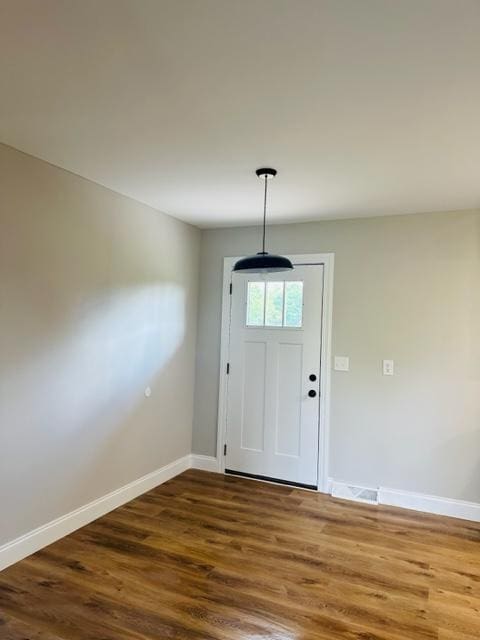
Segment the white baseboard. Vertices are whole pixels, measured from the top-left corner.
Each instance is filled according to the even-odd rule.
[[[480,504],[466,501],[401,490],[379,487],[370,489],[378,492],[378,505],[385,505],[414,510],[432,514],[447,516],[476,522],[480,522]],[[339,482],[329,477],[328,481],[329,491],[332,495],[335,491],[339,496],[338,489],[339,486],[347,486],[347,483]],[[347,495],[340,496],[346,499]]]
[[[191,464],[192,468],[206,471],[215,472],[219,473],[220,469],[218,460],[216,457],[197,454],[191,454],[192,463]]]
[[[219,473],[220,467],[217,457],[194,454],[189,454],[69,513],[35,529],[7,543],[0,547],[0,570],[5,568],[48,545],[82,527],[105,514],[163,483],[190,468]],[[393,506],[480,522],[480,504],[459,500],[405,491],[383,488],[378,488],[378,504]],[[339,483],[329,477],[328,484],[330,491]]]
[[[105,514],[163,483],[193,466],[192,456],[189,454],[122,487],[75,510],[33,530],[7,543],[0,547],[0,570],[5,568],[46,546],[82,527]]]
[[[379,504],[393,506],[420,511],[428,513],[453,517],[478,522],[480,522],[480,504],[476,503],[412,492],[381,488],[380,487],[378,496]]]

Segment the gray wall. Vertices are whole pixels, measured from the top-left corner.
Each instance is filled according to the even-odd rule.
[[[268,249],[286,253],[335,252],[333,354],[350,356],[350,373],[332,372],[330,475],[336,479],[480,502],[480,211],[348,220],[274,226],[269,230]],[[260,242],[259,228],[233,228],[203,231],[202,238],[193,451],[214,456],[216,443],[223,256],[243,255],[257,250]],[[395,377],[382,377],[381,360],[395,359]]]
[[[200,231],[83,179],[0,144],[0,545],[178,458],[191,452],[194,369]],[[147,384],[153,390],[149,400],[143,395]]]

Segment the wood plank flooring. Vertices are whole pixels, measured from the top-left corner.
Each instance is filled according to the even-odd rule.
[[[206,640],[478,640],[480,636],[480,524],[395,509],[337,501],[322,494],[191,470],[0,573],[0,640],[144,640],[151,639]]]

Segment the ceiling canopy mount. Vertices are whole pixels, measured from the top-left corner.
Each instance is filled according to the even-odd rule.
[[[260,168],[255,171],[257,177],[261,178],[270,179],[274,178],[277,174],[277,170],[272,168]]]

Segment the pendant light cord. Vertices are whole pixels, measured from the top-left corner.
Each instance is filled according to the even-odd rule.
[[[264,200],[264,206],[263,227],[263,234],[262,249],[262,253],[265,254],[265,250],[266,228],[266,217],[267,195],[267,182],[268,178],[266,174],[265,175]]]

